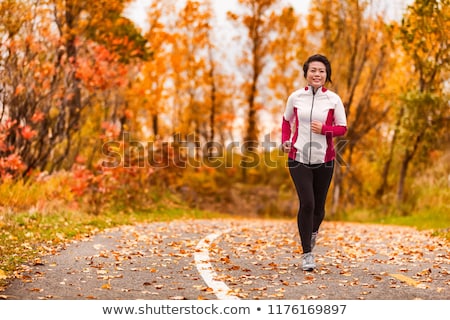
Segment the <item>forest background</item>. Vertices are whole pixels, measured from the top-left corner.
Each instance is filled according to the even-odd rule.
[[[408,5],[400,21],[387,19],[384,13],[373,9],[372,0],[313,0],[307,14],[300,14],[282,0],[240,0],[236,11],[226,13],[226,20],[237,30],[233,37],[217,28],[217,19],[211,1],[150,1],[146,11],[148,29],[143,31],[124,15],[128,0],[1,0],[0,7],[0,228],[0,280],[25,260],[59,242],[114,225],[152,219],[186,218],[225,214],[233,216],[283,218],[295,218],[298,203],[286,166],[286,155],[279,150],[281,119],[287,97],[294,90],[305,85],[301,67],[309,55],[319,52],[330,58],[333,68],[331,89],[341,95],[348,117],[348,134],[336,141],[338,158],[327,206],[327,219],[408,224],[429,229],[448,236],[450,224],[449,42],[450,0],[417,0]]]

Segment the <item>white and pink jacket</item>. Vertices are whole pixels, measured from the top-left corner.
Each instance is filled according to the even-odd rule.
[[[335,159],[336,153],[334,148],[333,137],[345,135],[347,128],[346,113],[341,99],[337,94],[323,87],[319,88],[314,95],[312,87],[308,86],[292,93],[288,98],[282,122],[282,144],[286,141],[291,141],[292,147],[289,153],[289,158],[305,164],[318,164],[328,162]],[[311,131],[311,122],[314,120],[319,121],[323,124],[321,134],[316,134]]]

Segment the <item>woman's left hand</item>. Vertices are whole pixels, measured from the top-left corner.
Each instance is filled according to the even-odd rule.
[[[311,124],[311,129],[313,133],[320,134],[322,133],[322,128],[323,124],[321,122],[317,121],[312,121]]]

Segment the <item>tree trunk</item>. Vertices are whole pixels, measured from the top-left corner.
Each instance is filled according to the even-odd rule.
[[[408,168],[409,163],[410,159],[407,155],[405,155],[401,163],[400,173],[396,197],[397,203],[402,203],[404,199],[404,186]]]
[[[403,119],[404,112],[404,108],[401,108],[399,115],[396,122],[394,134],[391,144],[388,158],[385,163],[382,174],[382,181],[376,192],[376,196],[377,198],[381,198],[385,193],[386,188],[388,184],[388,178],[390,170],[390,167],[393,159],[395,146],[401,122],[402,117]]]
[[[152,117],[152,125],[155,138],[156,137],[157,137],[159,133],[158,130],[159,130],[158,127],[158,116],[157,114],[153,114]]]
[[[336,164],[334,171],[334,179],[332,201],[332,205],[330,215],[332,216],[336,216],[340,206],[341,185],[342,183],[342,170],[340,166]]]
[[[213,157],[213,150],[211,145],[214,141],[215,137],[215,130],[216,108],[216,96],[217,90],[215,80],[215,67],[211,47],[209,47],[209,58],[210,62],[209,79],[211,87],[210,97],[211,101],[210,122],[210,130],[207,148],[207,153],[208,157]]]
[[[401,164],[399,180],[397,190],[397,203],[402,203],[404,200],[404,190],[405,182],[409,165],[414,156],[414,155],[418,148],[421,140],[421,136],[420,134],[415,136],[413,147],[411,151],[407,150],[405,151]]]

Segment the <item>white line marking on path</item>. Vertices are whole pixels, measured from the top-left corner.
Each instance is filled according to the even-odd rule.
[[[197,269],[203,279],[206,283],[213,291],[217,298],[221,300],[240,300],[237,296],[229,295],[230,289],[224,282],[215,280],[214,279],[217,275],[212,266],[209,262],[210,261],[209,254],[209,247],[212,242],[217,238],[223,234],[230,231],[230,228],[221,232],[211,234],[204,238],[198,243],[196,247],[196,251],[194,255],[195,260]]]

